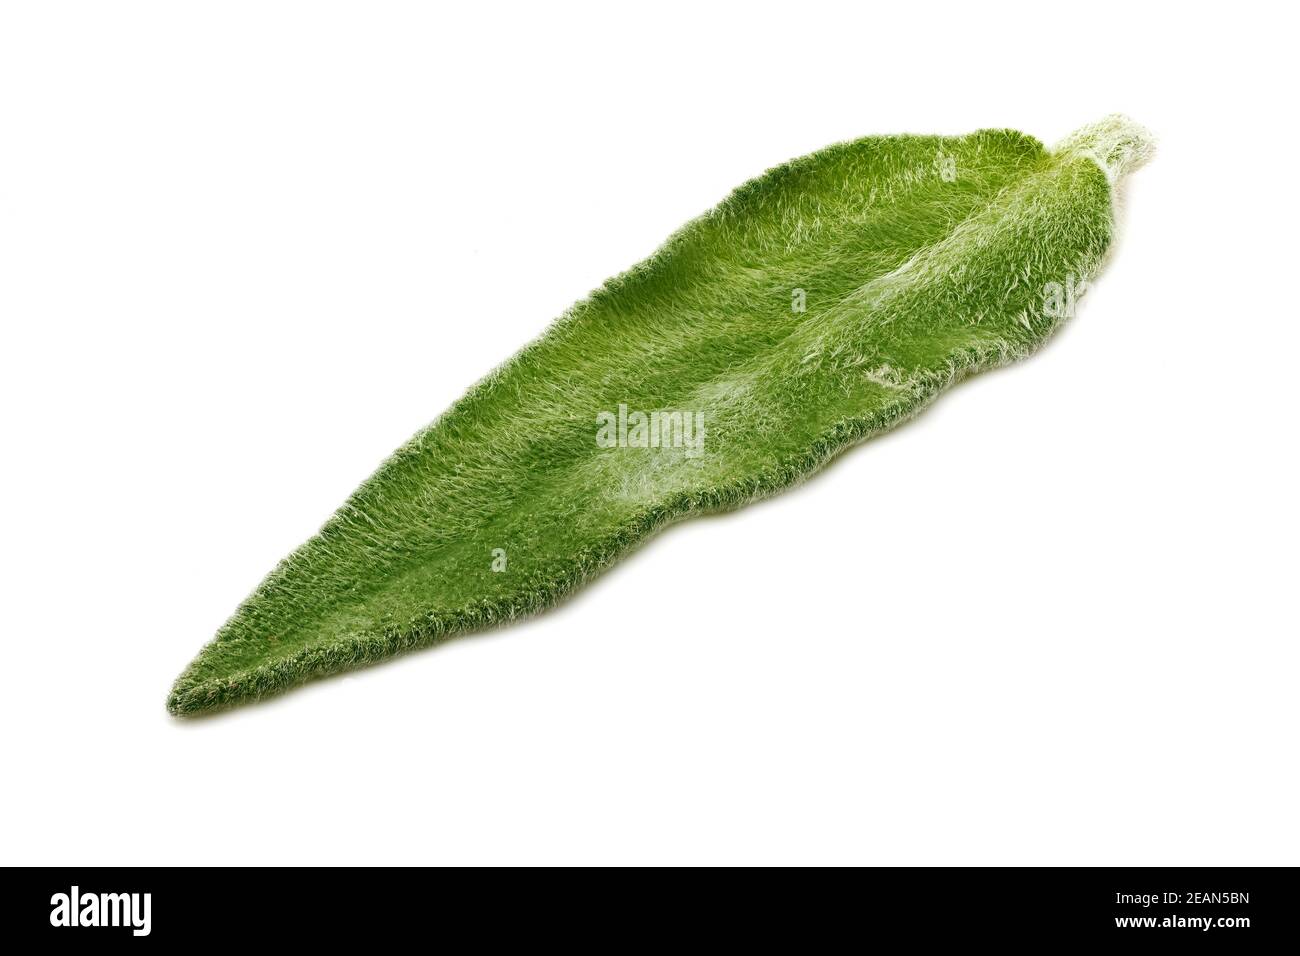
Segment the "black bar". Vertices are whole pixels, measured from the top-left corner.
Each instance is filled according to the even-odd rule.
[[[585,939],[614,947],[660,940],[689,945],[699,925],[713,942],[731,933],[813,941],[847,933],[865,943],[901,937],[918,942],[1021,942],[1151,946],[1209,945],[1233,951],[1265,945],[1293,948],[1300,925],[1295,869],[1019,869],[866,869],[815,874],[785,873],[709,875],[670,873],[608,874],[600,878],[491,874],[491,891],[481,875],[422,869],[131,869],[9,869],[5,927],[41,936],[43,941],[143,946],[162,942],[211,945],[325,942],[333,946],[438,937],[442,932],[462,930],[494,939],[502,932],[534,932],[537,943]],[[117,926],[71,926],[69,916],[74,885],[84,922],[118,922]]]

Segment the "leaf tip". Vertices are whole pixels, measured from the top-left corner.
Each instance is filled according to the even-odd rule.
[[[1078,129],[1055,147],[1054,152],[1088,156],[1099,165],[1113,184],[1144,164],[1155,154],[1155,139],[1152,133],[1145,127],[1123,114],[1113,114],[1097,122]]]

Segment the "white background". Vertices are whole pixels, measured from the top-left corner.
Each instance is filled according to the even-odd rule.
[[[239,3],[7,3],[0,14],[0,289],[3,488],[0,860],[41,864],[425,863],[1295,864],[1300,861],[1296,612],[1296,167],[1294,35],[1274,6],[815,4],[774,6]],[[839,140],[874,133],[1015,127],[1050,142],[1115,110],[1154,129],[1161,152],[1127,187],[1121,244],[1074,322],[1036,358],[960,386],[915,422],[853,451],[809,484],[765,504],[672,528],[562,607],[532,621],[405,658],[210,719],[177,722],[162,707],[170,682],[274,562],[308,536],[386,455],[581,296],[764,168]]]

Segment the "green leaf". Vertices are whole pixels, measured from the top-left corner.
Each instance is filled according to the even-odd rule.
[[[191,714],[229,705],[547,607],[664,525],[695,512],[731,508],[790,486],[848,447],[907,419],[962,376],[1027,356],[1068,318],[1112,240],[1114,183],[1150,153],[1147,133],[1120,117],[1077,132],[1053,151],[1014,130],[984,130],[964,137],[874,136],[831,147],[772,169],[672,236],[658,252],[580,302],[384,463],[313,537],[275,568],[178,679],[167,701],[173,714]]]

